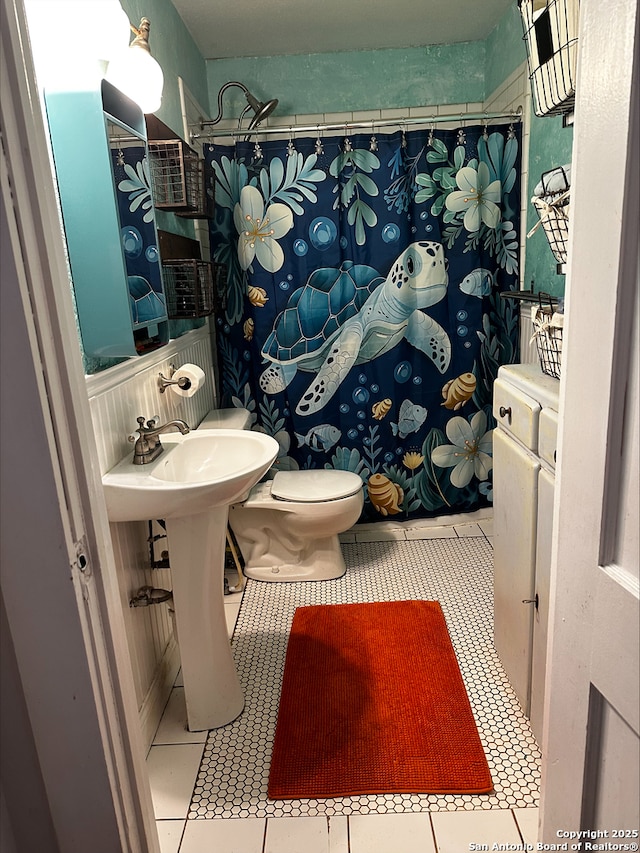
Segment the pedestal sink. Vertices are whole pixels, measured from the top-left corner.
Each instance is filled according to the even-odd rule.
[[[191,432],[184,436],[172,433],[162,435],[163,452],[157,460],[146,465],[133,465],[131,454],[102,477],[109,519],[113,522],[165,519],[172,577],[174,605],[184,684],[189,730],[196,731],[220,727],[235,719],[244,708],[244,697],[237,675],[228,638],[224,610],[224,563],[229,505],[238,500],[265,474],[275,460],[279,447],[272,437],[257,432],[215,429]]]

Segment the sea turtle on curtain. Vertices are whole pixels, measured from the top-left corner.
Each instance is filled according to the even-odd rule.
[[[406,248],[393,264],[385,280],[372,267],[345,262],[339,269],[323,268],[313,272],[304,286],[293,293],[284,311],[278,316],[262,350],[264,359],[271,362],[260,377],[260,386],[265,393],[274,394],[286,388],[298,370],[317,373],[312,383],[299,400],[295,413],[309,415],[323,409],[353,366],[376,358],[392,349],[404,338],[430,358],[441,373],[445,373],[450,361],[451,347],[448,335],[440,325],[421,310],[437,303],[445,296],[448,280],[443,248],[439,242],[418,241]]]

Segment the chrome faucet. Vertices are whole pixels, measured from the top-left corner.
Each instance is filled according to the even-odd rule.
[[[177,429],[184,435],[190,432],[190,428],[184,420],[175,419],[162,425],[157,425],[157,420],[153,418],[147,421],[145,426],[145,417],[141,416],[137,418],[138,426],[138,435],[137,440],[134,434],[128,437],[130,441],[135,441],[133,464],[140,465],[152,462],[162,453],[164,448],[160,442],[159,436],[173,428]]]

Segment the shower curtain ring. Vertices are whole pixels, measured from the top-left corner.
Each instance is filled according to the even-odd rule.
[[[378,149],[377,139],[375,135],[375,123],[372,119],[372,135],[370,141],[370,151],[375,153]]]
[[[460,146],[466,144],[466,134],[464,126],[464,115],[462,112],[460,115],[460,126],[458,130],[457,137],[457,144]]]
[[[429,128],[428,140],[427,141],[428,146],[433,147],[434,142],[435,120],[435,116],[431,115],[431,122]]]
[[[289,127],[289,140],[287,146],[287,156],[291,156],[297,153],[295,147],[293,140],[293,134],[294,130],[293,127]]]

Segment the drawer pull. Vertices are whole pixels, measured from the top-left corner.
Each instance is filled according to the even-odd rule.
[[[512,411],[511,407],[507,407],[501,406],[499,410],[499,414],[501,418],[508,417],[510,421],[512,415]]]

